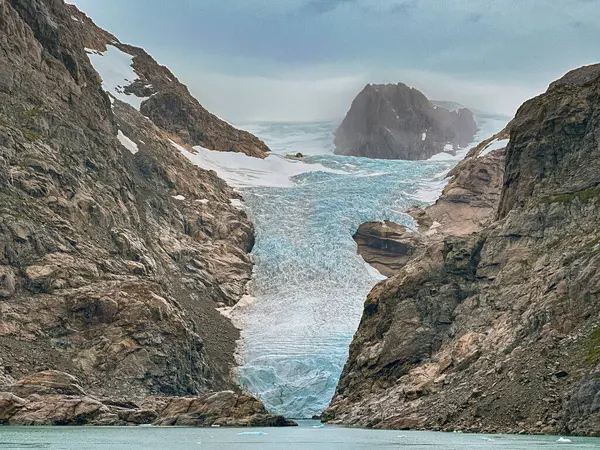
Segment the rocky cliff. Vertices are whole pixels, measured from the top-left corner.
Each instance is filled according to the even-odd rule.
[[[383,159],[397,159],[416,160],[427,159],[435,154],[445,151],[454,152],[456,148],[466,146],[472,141],[477,131],[477,126],[473,114],[467,109],[452,111],[432,103],[418,90],[400,83],[396,85],[367,85],[354,101],[348,113],[336,132],[335,143],[335,154]]]
[[[498,149],[478,158],[486,148],[475,149],[456,171],[439,204],[414,214],[422,225],[424,244],[401,270],[375,287],[367,299],[361,323],[350,349],[350,356],[325,419],[335,423],[386,428],[404,428],[498,432],[560,433],[600,436],[600,234],[600,146],[600,64],[573,71],[550,86],[547,92],[525,103],[507,129],[510,138],[505,150]],[[477,217],[476,221],[468,220],[466,233],[455,225],[457,211],[462,211],[459,217]],[[481,166],[488,158],[501,158],[504,151],[504,163],[486,164],[488,173],[481,177]],[[447,202],[453,198],[466,200],[457,209]],[[440,223],[432,237],[425,236],[434,222]],[[438,214],[440,207],[447,212],[434,219],[429,216]],[[481,206],[485,209],[472,213],[472,208]],[[469,187],[478,185],[479,195]],[[503,180],[497,192],[497,179]]]
[[[267,149],[257,138],[233,128],[206,112],[166,68],[159,67],[144,51],[120,44],[114,37],[96,27],[86,16],[61,0],[0,0],[0,384],[11,385],[15,380],[41,370],[54,369],[76,375],[87,391],[95,395],[143,398],[148,395],[194,395],[210,391],[237,390],[230,378],[237,331],[216,309],[217,305],[234,305],[243,294],[253,266],[248,255],[253,245],[253,227],[244,213],[230,203],[240,197],[212,172],[193,166],[174,145],[173,141],[263,156]],[[111,93],[89,60],[108,45],[131,53],[138,80]],[[137,93],[142,84],[148,91],[140,109],[131,105],[125,89]]]

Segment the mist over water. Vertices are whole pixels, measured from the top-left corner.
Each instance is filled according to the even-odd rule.
[[[432,202],[445,186],[444,175],[461,157],[432,161],[386,161],[333,155],[333,133],[336,123],[264,124],[244,127],[266,141],[276,155],[302,153],[306,156],[300,163],[271,155],[267,161],[257,163],[253,174],[227,160],[226,156],[210,154],[220,159],[213,164],[221,176],[239,185],[248,211],[256,226],[257,238],[253,254],[255,265],[249,296],[231,313],[235,324],[241,328],[239,382],[251,392],[259,396],[271,412],[297,418],[306,418],[320,413],[328,406],[347,357],[349,344],[358,326],[367,294],[383,277],[364,262],[357,252],[352,236],[360,223],[367,221],[390,219],[413,228],[412,219],[403,212],[411,205]],[[506,125],[506,118],[490,117],[481,121],[483,139]],[[270,175],[268,170],[287,171],[293,175],[285,187],[280,181],[281,173]],[[250,179],[250,183],[240,183],[240,177]]]

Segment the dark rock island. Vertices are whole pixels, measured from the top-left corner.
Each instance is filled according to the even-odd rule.
[[[472,112],[467,109],[450,110],[434,104],[421,92],[400,83],[396,85],[367,85],[353,102],[350,110],[336,132],[335,142],[336,148],[335,153],[341,155],[386,159],[423,160],[443,151],[454,153],[457,148],[465,147],[473,141],[478,128]]]

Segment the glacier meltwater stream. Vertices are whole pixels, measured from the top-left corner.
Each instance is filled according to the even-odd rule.
[[[271,412],[297,418],[310,417],[323,411],[330,401],[348,354],[348,348],[361,317],[364,300],[371,289],[383,277],[368,266],[357,253],[352,236],[361,222],[388,219],[413,227],[411,220],[404,212],[410,204],[424,204],[434,201],[443,188],[445,173],[456,164],[458,158],[441,158],[431,161],[389,161],[337,156],[333,154],[333,123],[287,125],[277,124],[247,126],[246,128],[265,140],[274,153],[264,161],[237,154],[212,152],[199,149],[199,154],[190,157],[201,166],[214,169],[242,193],[245,207],[256,225],[257,237],[253,253],[255,268],[248,296],[229,314],[241,330],[239,380],[242,385],[261,398]],[[506,123],[505,118],[487,118],[482,124],[481,138],[489,137]],[[305,156],[300,162],[283,156],[302,152]]]

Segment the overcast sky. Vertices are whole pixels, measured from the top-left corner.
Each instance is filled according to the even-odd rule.
[[[306,121],[338,118],[344,115],[354,97],[366,83],[404,82],[420,89],[431,99],[456,101],[471,107],[512,115],[524,100],[544,90],[550,82],[572,68],[600,61],[600,0],[169,0],[73,0],[101,26],[116,35],[121,41],[143,47],[161,63],[169,66],[207,108],[230,121],[238,123],[263,120]]]

